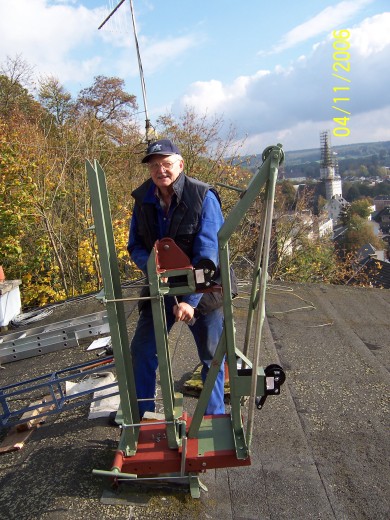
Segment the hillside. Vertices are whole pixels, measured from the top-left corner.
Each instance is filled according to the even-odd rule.
[[[390,167],[390,141],[382,141],[384,142],[362,143],[336,146],[332,144],[332,148],[337,158],[340,176],[349,170],[358,171],[361,165],[367,167],[368,171],[368,176],[376,175],[376,169],[379,167]],[[284,174],[286,178],[299,177],[305,177],[318,178],[320,174],[320,147],[313,149],[287,151],[285,155]],[[247,167],[252,170],[258,167],[262,163],[261,154],[246,157]]]

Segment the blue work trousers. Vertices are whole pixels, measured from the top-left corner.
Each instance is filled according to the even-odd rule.
[[[155,398],[156,380],[156,372],[158,365],[154,328],[151,306],[147,304],[141,312],[133,339],[131,343],[131,349],[137,396],[138,400]],[[220,338],[223,328],[223,311],[221,307],[205,315],[200,315],[193,325],[189,326],[195,340],[200,360],[202,364],[201,375],[203,381],[205,380]],[[216,381],[205,412],[206,415],[219,414],[225,413],[224,398],[224,363],[222,363],[219,370]],[[168,333],[176,320],[172,310],[174,305],[173,297],[164,297]],[[151,401],[139,401],[140,418],[147,411],[155,411],[155,402]]]

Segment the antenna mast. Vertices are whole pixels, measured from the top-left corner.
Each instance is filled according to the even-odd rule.
[[[145,115],[145,136],[147,144],[149,144],[151,140],[150,132],[151,126],[148,114],[145,82],[142,64],[139,46],[136,27],[134,11],[133,5],[133,1],[129,0],[131,14],[133,27],[133,31],[138,62],[140,78],[144,107]],[[126,0],[121,0],[117,5],[106,18],[98,28],[99,31],[111,17],[119,8]]]
[[[145,134],[146,140],[149,145],[150,142],[150,121],[148,115],[147,103],[146,94],[146,89],[141,58],[138,40],[135,19],[134,11],[133,6],[133,1],[129,0],[130,4],[131,13],[133,26],[133,30],[138,61],[141,85],[145,112]]]

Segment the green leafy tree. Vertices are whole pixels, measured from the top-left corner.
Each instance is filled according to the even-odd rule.
[[[52,117],[57,128],[61,128],[69,119],[73,113],[75,104],[70,93],[62,86],[57,78],[50,76],[40,80],[39,87],[38,98],[41,104]]]
[[[384,242],[376,236],[370,224],[367,220],[356,214],[350,216],[347,230],[342,241],[343,246],[347,252],[355,251],[364,245],[368,243],[381,250],[384,249]]]
[[[355,201],[351,203],[350,210],[350,215],[357,215],[364,219],[368,219],[371,213],[372,209],[371,209],[373,204],[372,200],[367,198],[363,198],[361,199],[355,200]]]

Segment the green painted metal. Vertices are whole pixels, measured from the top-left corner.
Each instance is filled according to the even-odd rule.
[[[197,474],[194,474],[190,473],[189,476],[189,480],[191,497],[197,499],[201,498],[200,497],[200,484],[199,479]]]
[[[181,443],[174,421],[182,414],[182,410],[175,409],[174,383],[172,373],[168,344],[168,334],[166,322],[164,299],[163,294],[172,294],[166,283],[162,283],[162,278],[158,273],[155,251],[153,250],[150,255],[148,260],[147,267],[150,296],[154,297],[151,302],[155,334],[160,377],[165,419],[172,424],[167,424],[167,438],[168,444],[171,449],[177,448]],[[174,415],[179,412],[178,416]]]
[[[253,389],[252,390],[253,373],[252,369],[240,369],[237,376],[234,376],[234,383],[231,387],[231,396],[234,397],[250,396]],[[257,367],[257,371],[255,381],[256,381],[255,396],[261,396],[265,395],[266,388],[265,385],[265,373],[263,367]]]
[[[124,425],[139,423],[139,416],[130,350],[123,301],[114,301],[122,298],[120,279],[109,206],[108,193],[103,170],[96,161],[94,166],[86,160],[86,167],[91,195],[91,201],[96,233],[105,294],[107,301],[107,312],[114,355],[115,359],[119,391]],[[128,426],[122,429],[121,448],[127,456],[134,454],[136,450],[139,429]]]
[[[214,358],[197,404],[188,433],[188,438],[199,438],[200,448],[206,451],[222,442],[226,448],[235,449],[238,459],[248,459],[253,427],[253,414],[255,407],[255,397],[266,394],[266,380],[263,368],[258,366],[261,334],[265,313],[265,294],[274,197],[277,172],[283,156],[282,146],[278,145],[264,150],[263,163],[242,193],[238,202],[228,216],[218,234],[220,267],[223,290],[224,329]],[[87,161],[87,169],[90,182],[95,222],[103,273],[107,306],[111,311],[112,329],[117,332],[113,344],[118,376],[124,427],[119,447],[127,454],[133,454],[136,447],[138,429],[135,425],[139,422],[135,387],[122,303],[117,262],[109,213],[109,207],[103,171],[96,162],[94,169]],[[183,395],[175,393],[168,343],[168,335],[165,316],[164,295],[192,294],[196,290],[195,281],[192,269],[179,269],[161,273],[156,264],[156,251],[152,250],[147,266],[151,302],[155,332],[168,444],[171,449],[178,449],[183,444],[182,412]],[[253,277],[244,349],[241,353],[236,345],[230,274],[229,241],[253,202],[264,188],[265,209],[259,227],[260,233]],[[204,419],[204,413],[213,388],[219,367],[225,358],[227,362],[230,376],[231,412],[224,422],[223,430],[210,426],[209,419]],[[249,417],[245,435],[241,413],[242,396],[249,396]],[[187,283],[180,286],[170,287],[164,278],[171,277],[186,275]],[[199,496],[199,482],[195,475],[189,474],[192,496]],[[252,361],[248,357],[248,346],[255,323],[255,347]],[[243,358],[245,370],[237,370],[236,354]]]
[[[203,420],[197,436],[198,440],[198,455],[203,456],[209,452],[214,452],[231,450],[234,445],[231,427],[230,416],[225,417],[209,418]]]
[[[263,154],[264,162],[253,177],[218,233],[221,277],[223,289],[224,329],[215,357],[213,365],[210,369],[196,408],[189,432],[189,437],[196,437],[202,424],[201,416],[204,412],[207,403],[215,380],[219,361],[226,355],[229,373],[231,400],[231,418],[234,441],[238,458],[247,458],[253,429],[253,419],[247,424],[250,430],[245,436],[242,420],[241,409],[241,396],[250,396],[250,408],[254,410],[256,396],[265,395],[265,375],[263,369],[252,370],[251,376],[243,376],[237,371],[235,330],[231,290],[229,250],[228,243],[249,208],[264,187],[265,191],[265,209],[262,220],[259,225],[260,230],[257,256],[251,295],[249,303],[248,326],[246,336],[250,337],[253,320],[253,310],[260,306],[262,314],[256,319],[257,337],[260,338],[264,318],[265,292],[272,219],[272,213],[276,178],[279,165],[283,160],[284,156],[281,145],[267,148]],[[258,367],[258,349],[254,361],[246,363],[246,366]],[[246,346],[243,355],[245,360],[248,350]],[[260,277],[262,281],[261,291],[258,287]],[[263,266],[263,270],[260,269],[260,262]],[[247,390],[249,382],[251,389]],[[252,411],[249,416],[253,418]]]
[[[214,355],[213,363],[210,367],[208,375],[203,385],[202,391],[199,397],[197,405],[195,409],[190,427],[188,433],[188,438],[194,438],[198,436],[201,426],[203,422],[203,418],[211,393],[214,386],[219,369],[226,352],[226,338],[225,325],[216,351]]]
[[[279,153],[274,149],[268,149],[269,173],[269,177],[267,181],[267,186],[265,200],[264,223],[264,233],[261,239],[262,245],[260,249],[262,270],[259,266],[259,291],[252,304],[258,306],[258,318],[256,322],[255,344],[253,358],[253,367],[258,367],[260,358],[261,338],[265,314],[265,299],[268,271],[268,266],[270,247],[275,189],[279,165],[283,158],[283,152],[279,149]],[[257,382],[257,374],[253,370],[252,375],[250,398],[248,405],[248,416],[246,432],[246,440],[249,447],[251,444],[253,433],[256,395],[265,395],[265,384],[263,394],[256,394]]]

